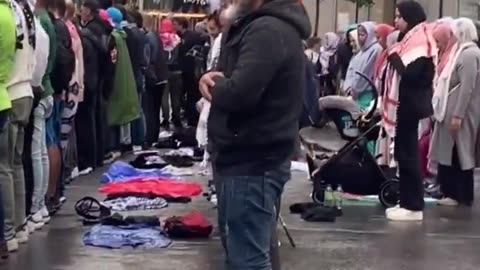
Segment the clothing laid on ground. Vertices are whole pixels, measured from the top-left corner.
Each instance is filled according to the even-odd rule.
[[[165,231],[169,237],[176,238],[186,239],[195,238],[208,238],[211,234],[213,230],[213,226],[201,213],[197,212],[192,212],[184,216],[176,217],[176,216],[169,218],[165,221]]]
[[[117,161],[110,166],[107,172],[103,173],[100,182],[103,184],[108,183],[129,181],[133,179],[152,177],[157,178],[168,177],[169,175],[164,174],[161,170],[155,169],[146,170],[142,169],[137,169],[125,162],[121,161]]]
[[[125,247],[130,247],[142,249],[165,248],[169,246],[172,242],[168,238],[164,236],[161,230],[147,226],[139,225],[132,225],[122,228],[113,226],[103,225],[96,225],[83,235],[83,240],[85,245],[117,249]]]
[[[101,187],[99,190],[102,194],[109,195],[134,194],[154,195],[166,198],[171,198],[192,197],[200,195],[202,191],[200,184],[191,182],[168,180],[151,178],[143,178],[145,179],[134,180],[126,182],[112,183],[107,184]]]
[[[113,200],[109,200],[102,202],[103,205],[109,208],[114,211],[129,211],[144,210],[159,209],[164,208],[168,206],[168,204],[166,200],[160,197],[154,198],[153,199],[147,198],[135,197],[131,197],[119,198]]]

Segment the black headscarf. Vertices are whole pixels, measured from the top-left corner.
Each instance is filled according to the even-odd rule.
[[[403,19],[408,23],[408,27],[406,32],[404,33],[400,33],[399,38],[400,41],[406,33],[419,24],[425,21],[426,21],[427,17],[425,12],[422,6],[418,2],[411,0],[407,0],[399,3],[397,5],[398,10]]]

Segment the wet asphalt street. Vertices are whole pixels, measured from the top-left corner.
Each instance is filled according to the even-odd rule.
[[[285,190],[282,214],[297,244],[297,248],[293,249],[289,244],[283,230],[279,229],[281,243],[283,270],[455,270],[480,270],[480,208],[441,208],[431,205],[427,207],[424,223],[391,223],[386,220],[381,206],[350,206],[344,208],[344,216],[333,223],[306,223],[297,216],[288,213],[288,207],[291,203],[308,201],[311,185],[303,174],[296,174]],[[12,255],[8,261],[0,263],[0,270],[132,270],[136,269],[149,270],[222,270],[222,252],[219,238],[215,236],[207,241],[174,242],[172,246],[166,249],[150,251],[132,250],[110,250],[84,246],[81,239],[83,232],[86,230],[76,216],[73,206],[76,201],[84,196],[89,195],[101,198],[96,191],[99,185],[97,180],[100,172],[96,172],[90,176],[79,179],[68,187],[68,202],[50,224],[32,236],[29,243],[21,247],[20,251]],[[194,209],[201,211],[215,223],[215,211],[202,196],[187,205],[172,205],[165,209],[154,212],[165,218],[172,215],[180,215]]]

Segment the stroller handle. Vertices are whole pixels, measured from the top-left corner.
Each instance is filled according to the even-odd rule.
[[[367,81],[368,85],[373,89],[374,107],[373,105],[372,107],[365,116],[364,118],[368,120],[372,118],[376,110],[378,103],[378,96],[379,98],[378,90],[376,86],[372,80],[367,76],[364,74],[360,72],[356,71],[356,74],[363,78],[363,79]]]

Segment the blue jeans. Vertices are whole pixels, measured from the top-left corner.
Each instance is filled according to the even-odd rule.
[[[220,188],[218,204],[220,233],[226,250],[227,264],[227,270],[272,270],[272,264],[270,255],[272,244],[272,238],[275,234],[277,215],[277,211],[285,183],[290,179],[290,160],[267,172],[260,176],[226,176],[215,173],[215,180]]]
[[[42,99],[39,104],[34,110],[34,128],[32,138],[32,157],[33,179],[34,185],[30,213],[34,214],[41,210],[45,205],[45,196],[47,192],[49,181],[49,161],[47,149],[47,133],[46,122],[52,113],[54,100],[52,96],[49,96]]]

